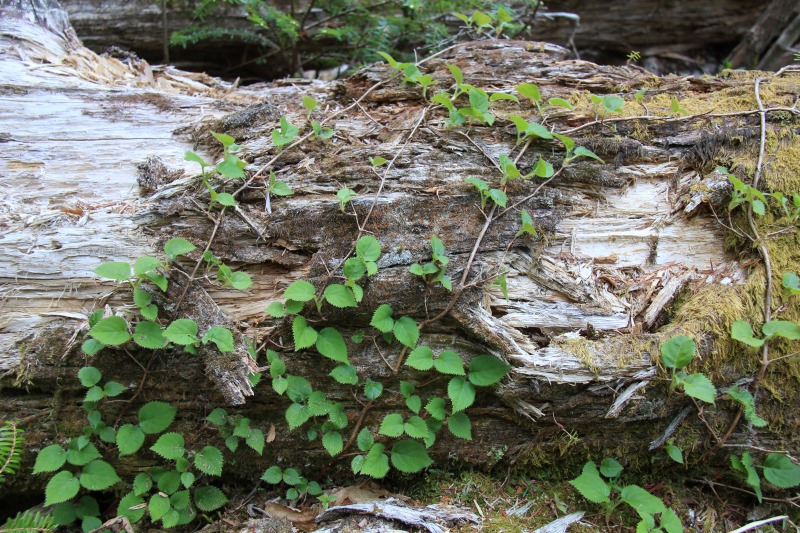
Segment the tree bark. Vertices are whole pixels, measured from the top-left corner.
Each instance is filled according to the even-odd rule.
[[[558,166],[564,155],[562,146],[541,138],[518,148],[509,113],[536,116],[532,103],[496,102],[497,125],[445,128],[443,107],[429,107],[418,89],[401,82],[384,63],[368,67],[346,81],[330,85],[293,80],[243,89],[206,77],[103,57],[72,45],[68,26],[25,24],[2,17],[0,131],[6,132],[0,179],[5,197],[0,220],[0,275],[5,303],[0,327],[1,417],[18,420],[28,433],[29,465],[36,450],[81,431],[83,390],[74,375],[89,362],[129,389],[121,402],[108,403],[106,420],[127,423],[143,402],[160,399],[179,407],[177,426],[191,447],[220,442],[203,417],[223,404],[275,437],[263,455],[238,457],[234,475],[255,480],[269,465],[296,466],[320,474],[345,471],[349,462],[332,459],[301,430],[289,432],[283,417],[289,402],[262,383],[253,389],[246,376],[260,366],[248,353],[245,338],[281,352],[291,374],[302,376],[346,408],[349,433],[366,426],[375,432],[386,414],[404,409],[397,379],[414,382],[421,397],[445,396],[446,378],[395,366],[405,353],[368,327],[373,312],[382,303],[426,326],[419,342],[435,351],[454,350],[466,361],[489,353],[514,367],[500,385],[481,390],[470,414],[473,441],[459,440],[442,429],[430,454],[440,462],[491,467],[500,459],[524,465],[553,464],[569,449],[574,464],[606,455],[649,464],[647,447],[690,405],[685,396],[670,393],[657,363],[660,341],[682,332],[696,338],[705,371],[724,386],[751,375],[755,360],[733,360],[731,342],[724,333],[735,318],[749,319],[743,288],[763,274],[748,258],[742,265],[726,248],[723,219],[731,188],[712,167],[722,161],[744,174],[759,146],[758,106],[751,77],[658,79],[638,68],[600,66],[567,58],[568,50],[539,42],[487,41],[461,44],[419,65],[445,89],[453,83],[446,65],[459,65],[468,84],[511,94],[519,83],[537,83],[545,98],[569,99],[575,110],[547,110],[547,126],[567,134],[604,160],[573,163],[552,182],[513,180],[507,189],[509,210],[480,209],[478,195],[463,179],[476,176],[496,186],[498,154],[520,155],[519,166],[526,173],[542,157]],[[133,261],[141,255],[159,256],[162,243],[175,236],[190,240],[198,249],[177,264],[161,307],[164,323],[186,287],[180,315],[196,319],[202,331],[215,324],[236,330],[236,351],[225,355],[206,346],[196,357],[173,350],[106,349],[90,359],[79,352],[89,314],[99,308],[134,316],[128,289],[96,278],[91,271],[105,261]],[[360,374],[387,385],[382,401],[370,402],[327,377],[334,365],[313,350],[293,351],[290,321],[266,316],[264,310],[294,280],[307,279],[321,289],[349,253],[361,228],[382,243],[379,271],[365,286],[364,302],[354,311],[324,306],[316,326],[335,326],[348,338],[366,329],[363,343],[347,341],[351,361]],[[211,160],[221,152],[209,130],[234,136],[255,180],[217,225],[196,170],[181,159],[192,148]],[[798,150],[796,136],[781,136],[796,125],[797,72],[773,78],[765,72],[771,133],[780,136],[783,151]],[[301,97],[314,96],[337,134],[331,141],[310,140],[280,151],[269,139],[281,116],[308,131]],[[228,264],[251,275],[255,284],[244,294],[188,275],[214,232],[210,250]],[[431,260],[430,235],[441,237],[451,261],[446,269],[457,287],[463,275],[468,283],[459,298],[408,273],[409,264]],[[625,95],[623,114],[597,118],[587,93]],[[797,420],[788,385],[782,399],[762,393],[771,420]],[[265,170],[272,170],[295,194],[271,200],[271,210],[264,209]],[[778,433],[757,433],[756,442],[796,447],[797,425],[786,424]],[[719,433],[734,419],[735,407],[724,400],[704,413]],[[522,207],[532,216],[539,237],[515,239]],[[17,476],[3,492],[40,490],[43,479]],[[766,181],[776,191],[783,164],[780,153],[773,153]],[[121,465],[125,480],[156,460],[148,456]],[[344,213],[334,195],[343,186],[359,193]],[[702,434],[701,420],[689,416],[675,435]],[[771,385],[791,382],[791,368],[777,365]],[[508,281],[508,298],[492,280],[503,271]],[[721,461],[708,446],[698,445],[698,455]],[[731,441],[753,439],[747,428],[739,428]],[[393,162],[389,168],[369,165],[375,155]],[[672,112],[672,96],[693,115]],[[798,314],[796,300],[786,301],[789,320]],[[641,105],[631,95],[642,87],[649,91]],[[478,241],[490,212],[499,215]],[[240,184],[216,184],[232,191]]]

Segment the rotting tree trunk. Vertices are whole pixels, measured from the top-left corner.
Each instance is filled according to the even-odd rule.
[[[410,263],[430,261],[429,237],[435,233],[447,245],[449,276],[460,281],[485,218],[467,176],[498,183],[495,160],[500,153],[520,154],[508,114],[534,115],[533,106],[500,101],[495,107],[498,126],[446,129],[442,108],[429,108],[417,89],[400,83],[386,65],[375,65],[334,86],[288,81],[243,91],[211,79],[98,57],[69,40],[70,29],[44,1],[37,12],[0,18],[1,131],[4,148],[0,169],[3,191],[0,273],[4,300],[0,327],[1,417],[19,420],[27,431],[30,453],[81,428],[83,391],[74,375],[89,359],[79,353],[89,313],[105,304],[115,311],[133,310],[125,289],[96,279],[91,270],[105,261],[133,261],[140,255],[157,255],[166,239],[181,236],[203,248],[215,228],[199,178],[181,159],[186,148],[220,154],[210,130],[235,136],[252,175],[278,153],[269,138],[281,115],[300,126],[306,123],[300,97],[312,94],[327,113],[341,112],[329,125],[337,131],[334,141],[310,141],[282,153],[271,169],[295,191],[293,196],[273,200],[267,212],[259,179],[239,199],[238,210],[223,217],[210,248],[217,257],[252,275],[254,285],[244,294],[199,280],[192,283],[181,311],[205,326],[220,325],[237,328],[237,351],[222,358],[209,348],[198,355],[106,349],[90,360],[105,376],[127,386],[134,403],[110,403],[108,419],[126,421],[143,401],[164,400],[179,407],[179,426],[193,447],[215,441],[215,434],[197,421],[222,404],[251,419],[253,426],[277,431],[264,456],[237,458],[236,475],[253,479],[275,462],[325,474],[332,464],[321,446],[286,428],[283,412],[289,403],[264,384],[253,390],[245,376],[257,366],[246,351],[245,337],[281,350],[289,369],[346,406],[352,432],[362,411],[349,390],[326,377],[333,365],[313,351],[292,352],[289,323],[267,317],[263,308],[297,278],[320,284],[345,257],[374,203],[365,229],[381,241],[383,254],[358,311],[324,309],[326,321],[349,335],[368,327],[371,314],[382,302],[420,322],[447,309],[452,294],[440,288],[428,289],[407,271]],[[511,210],[487,228],[467,278],[469,285],[446,316],[424,330],[420,342],[437,352],[452,348],[466,360],[486,352],[509,362],[514,368],[498,387],[482,391],[470,411],[474,441],[461,441],[442,431],[430,453],[436,460],[491,466],[502,456],[519,464],[548,465],[571,447],[575,463],[603,455],[624,456],[631,464],[649,464],[647,448],[688,405],[681,395],[668,395],[656,365],[661,327],[695,336],[711,375],[727,384],[751,375],[756,359],[736,359],[724,333],[735,318],[758,319],[744,290],[753,273],[724,252],[725,230],[707,207],[723,212],[730,192],[726,182],[711,170],[720,161],[745,174],[758,153],[759,125],[752,78],[658,79],[638,69],[607,67],[566,59],[566,49],[541,43],[487,41],[460,45],[420,65],[445,88],[453,82],[445,65],[458,64],[467,82],[491,91],[513,92],[517,83],[537,83],[545,96],[571,100],[575,110],[548,112],[548,123],[605,160],[575,163],[531,197],[539,183],[515,180],[507,189]],[[762,85],[770,120],[770,134],[785,152],[796,151],[798,73],[788,73]],[[772,395],[763,399],[769,419],[786,421],[779,432],[759,434],[755,440],[796,451],[797,415],[788,362],[770,377]],[[390,383],[396,378],[382,359],[394,363],[401,352],[379,338],[348,346],[359,375]],[[596,121],[587,93],[627,95],[624,115],[661,115],[663,119]],[[526,172],[540,156],[558,165],[564,150],[548,141],[533,141],[519,161]],[[796,181],[780,152],[774,152],[766,173],[768,186],[784,191]],[[400,396],[387,390],[383,402],[366,411],[361,427],[377,428],[384,415],[402,405]],[[443,394],[444,383],[408,369],[398,377],[415,382],[422,398]],[[529,212],[541,237],[515,240],[521,207]],[[344,186],[357,191],[351,212],[341,213],[334,193]],[[722,401],[711,419],[721,433],[736,411]],[[383,184],[367,160],[376,155],[394,162]],[[16,477],[5,491],[40,488],[42,479]],[[176,273],[164,309],[167,313],[188,279]],[[501,271],[507,271],[508,300],[490,280]],[[670,112],[672,96],[695,117],[681,118]],[[703,427],[692,417],[681,427],[696,437]],[[641,106],[629,96],[643,86],[650,91]],[[786,301],[785,317],[797,320],[797,301]],[[127,478],[145,465],[132,460],[121,474]],[[198,256],[191,254],[181,268],[188,274]],[[732,439],[754,438],[737,430]]]

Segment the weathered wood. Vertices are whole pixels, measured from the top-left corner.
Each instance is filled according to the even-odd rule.
[[[532,104],[496,103],[497,126],[446,129],[442,109],[429,109],[418,91],[395,80],[386,64],[375,65],[336,85],[281,83],[242,90],[212,79],[99,57],[63,38],[66,28],[30,41],[25,25],[0,21],[1,131],[6,131],[0,174],[4,200],[0,221],[0,277],[4,298],[0,333],[1,415],[30,423],[29,440],[34,450],[81,426],[83,393],[73,375],[88,360],[77,350],[90,312],[100,307],[133,316],[126,288],[96,279],[91,270],[102,262],[157,254],[165,240],[180,235],[198,246],[172,278],[173,290],[161,307],[166,313],[215,227],[197,171],[181,160],[189,147],[211,159],[221,151],[208,130],[234,135],[256,180],[219,224],[211,249],[216,256],[251,275],[256,284],[243,294],[202,279],[192,284],[183,310],[204,326],[237,326],[237,352],[221,359],[208,347],[198,355],[105,349],[91,360],[107,377],[125,384],[136,403],[110,403],[110,420],[127,421],[140,402],[158,399],[176,404],[188,447],[217,440],[213,431],[196,423],[217,405],[233,405],[258,428],[278,428],[265,456],[237,458],[237,476],[254,479],[270,464],[304,465],[322,476],[338,468],[319,446],[285,429],[284,411],[289,402],[262,385],[252,390],[245,374],[254,367],[242,338],[253,338],[283,352],[290,373],[305,376],[333,400],[345,403],[352,431],[362,410],[349,387],[333,384],[327,376],[333,365],[312,350],[292,351],[290,322],[266,317],[263,308],[296,279],[308,279],[320,287],[349,251],[374,201],[376,206],[364,229],[381,240],[380,272],[368,281],[362,306],[351,313],[323,306],[326,323],[337,326],[347,338],[367,327],[373,310],[383,302],[420,322],[447,309],[452,294],[440,288],[427,288],[407,271],[410,264],[430,260],[429,236],[439,235],[448,249],[450,277],[459,281],[485,218],[467,176],[498,182],[494,161],[499,154],[518,150],[509,113],[535,114]],[[446,89],[453,81],[445,65],[458,64],[469,84],[511,94],[518,83],[537,83],[545,96],[570,99],[575,111],[547,113],[547,124],[597,153],[605,162],[577,163],[531,197],[538,184],[520,180],[508,184],[509,211],[486,231],[467,279],[471,283],[447,316],[424,330],[421,342],[435,351],[454,349],[467,361],[485,352],[512,363],[513,371],[498,387],[481,391],[471,412],[473,441],[461,441],[442,431],[430,453],[439,460],[490,466],[501,457],[532,463],[560,456],[563,432],[577,435],[585,453],[609,453],[630,441],[628,451],[658,437],[686,404],[656,379],[660,335],[651,328],[668,320],[669,303],[684,285],[684,294],[720,290],[751,275],[724,248],[724,230],[708,206],[724,210],[729,192],[709,167],[714,160],[757,146],[757,108],[748,77],[658,80],[638,69],[607,67],[566,59],[568,51],[555,45],[510,41],[460,44],[422,66]],[[332,123],[335,140],[312,140],[283,152],[271,169],[295,191],[265,208],[262,167],[279,153],[269,138],[281,115],[307,128],[302,95],[311,93],[328,113],[342,111]],[[370,332],[363,344],[348,342],[351,360],[361,375],[385,382],[399,378],[415,382],[422,397],[442,395],[442,382],[403,366],[397,377],[385,362],[396,363],[401,351]],[[625,115],[661,114],[645,120],[595,119],[587,92],[631,94],[646,83],[651,92],[642,107],[628,97]],[[564,149],[541,139],[531,144],[518,163],[525,172],[541,157],[558,164]],[[769,83],[771,105],[793,105],[800,79],[792,73]],[[719,345],[723,319],[709,312],[709,322],[692,331],[710,358]],[[403,402],[398,395],[385,394],[386,400],[365,411],[363,426],[374,428]],[[514,240],[522,207],[531,214],[540,236]],[[376,199],[382,179],[367,161],[375,155],[395,160]],[[334,193],[343,186],[359,192],[349,212],[341,213]],[[736,116],[703,116],[712,97],[721,99]],[[697,116],[681,120],[670,112],[672,93]],[[35,489],[42,481],[29,477],[3,490]],[[119,467],[125,477],[146,467],[144,458]],[[490,281],[503,270],[507,274],[508,298]],[[774,416],[794,416],[786,403],[774,402]],[[722,405],[717,413],[723,422],[732,416]],[[783,110],[789,124],[797,112]],[[233,191],[238,184],[215,184]]]

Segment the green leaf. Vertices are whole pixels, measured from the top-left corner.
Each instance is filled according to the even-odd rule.
[[[133,269],[134,274],[138,276],[142,276],[147,273],[151,272],[163,266],[160,260],[156,258],[148,256],[141,256],[134,262]]]
[[[301,404],[293,403],[287,409],[285,413],[285,418],[291,431],[301,426],[310,419],[311,415],[307,407]]]
[[[117,510],[117,515],[126,517],[132,523],[136,523],[143,518],[145,511],[144,507],[140,507],[145,501],[139,496],[132,492],[130,492],[121,498]]]
[[[557,97],[548,99],[548,105],[555,107],[562,107],[573,111],[573,106],[568,101]]]
[[[42,449],[37,455],[33,470],[34,474],[46,472],[52,472],[58,470],[66,463],[67,453],[60,445],[53,444]]]
[[[131,424],[125,424],[117,430],[116,441],[120,456],[131,455],[140,449],[144,442],[145,436],[144,432],[138,427]]]
[[[379,443],[372,446],[367,453],[360,468],[360,473],[375,478],[382,478],[388,473],[389,467],[389,458],[384,452],[384,445]]]
[[[84,402],[96,402],[103,399],[105,396],[101,387],[97,386],[93,386],[87,390],[84,400]]]
[[[393,68],[397,68],[398,62],[393,59],[388,53],[383,53],[385,52],[378,51],[376,53],[385,59],[389,65]]]
[[[172,343],[184,346],[192,345],[198,341],[197,337],[198,329],[196,322],[191,319],[178,319],[174,321],[164,330],[163,335]]]
[[[377,261],[381,253],[381,249],[379,241],[374,237],[367,235],[359,239],[356,245],[356,254],[365,261]]]
[[[260,455],[262,455],[265,442],[265,438],[263,432],[259,429],[253,428],[248,436],[246,437],[245,442],[250,448]]]
[[[409,366],[417,370],[426,371],[434,367],[433,353],[431,349],[425,346],[420,346],[411,351],[406,360],[405,365]]]
[[[215,201],[224,206],[228,207],[232,207],[236,205],[235,197],[229,193],[224,192],[216,195]],[[232,173],[229,169],[226,173],[219,169],[225,165],[225,163],[221,163],[217,168],[220,172],[229,177],[244,177],[244,174],[241,170],[234,166],[240,175],[230,176],[228,175]]]
[[[289,285],[283,294],[284,298],[301,302],[305,302],[314,299],[316,291],[314,287],[310,282],[303,280],[298,280]]]
[[[156,323],[148,321],[142,321],[137,324],[133,337],[135,343],[142,347],[150,349],[161,349],[167,341],[164,336],[160,325]]]
[[[510,371],[512,367],[506,363],[493,356],[485,355],[474,357],[470,362],[469,369],[469,381],[476,386],[487,386],[492,385],[498,382]]]
[[[392,413],[385,416],[379,428],[379,434],[394,438],[401,436],[404,431],[404,425],[402,416],[397,413]]]
[[[675,462],[680,464],[684,464],[683,454],[681,449],[673,444],[672,441],[665,444],[665,449],[669,457]]]
[[[471,423],[467,415],[462,412],[456,412],[447,421],[449,431],[457,437],[467,440],[472,440],[471,429]]]
[[[393,310],[388,304],[381,304],[375,311],[371,320],[370,325],[384,333],[392,332],[394,327],[394,321],[392,317]]]
[[[505,208],[507,203],[507,198],[506,193],[499,189],[490,189],[489,195],[492,199],[494,203],[501,207]]]
[[[425,410],[435,419],[439,421],[444,421],[446,415],[445,406],[446,404],[444,399],[439,397],[431,398],[425,407]]]
[[[125,262],[106,262],[95,268],[94,273],[101,277],[119,281],[127,281],[131,276],[131,267],[129,263]]]
[[[234,350],[234,340],[231,331],[226,328],[218,326],[215,326],[208,329],[202,339],[203,345],[212,342],[216,345],[220,352],[230,352]]]
[[[143,432],[147,434],[157,434],[162,432],[170,426],[174,419],[177,409],[171,405],[160,401],[151,401],[140,408],[138,415],[139,425]]]
[[[341,334],[335,328],[327,327],[321,330],[318,335],[316,341],[316,347],[319,353],[335,361],[340,362],[345,364],[349,364],[346,344]]]
[[[519,100],[514,96],[506,93],[500,92],[496,92],[491,94],[489,98],[490,102],[494,102],[500,100],[509,100],[514,102],[519,103]]]
[[[780,488],[791,488],[800,485],[800,466],[793,463],[791,459],[785,455],[777,453],[769,453],[763,462],[764,476],[767,481]]]
[[[696,350],[696,346],[694,342],[690,337],[684,335],[680,335],[671,338],[661,345],[661,357],[662,361],[667,368],[677,369],[681,369],[685,367],[691,362]]]
[[[383,390],[383,385],[379,382],[373,381],[368,378],[364,385],[364,394],[367,399],[371,400],[375,400],[382,394]]]
[[[81,346],[81,350],[86,354],[90,356],[94,355],[105,347],[106,345],[96,340],[96,339],[91,338],[84,341]]]
[[[185,451],[185,443],[184,439],[180,434],[173,432],[169,432],[160,436],[156,442],[150,449],[165,459],[176,460],[183,456]]]
[[[217,447],[211,446],[206,446],[194,456],[194,463],[197,469],[206,474],[214,476],[220,476],[222,472],[223,460],[222,452]]]
[[[246,272],[238,271],[232,274],[229,280],[230,285],[235,289],[241,291],[247,290],[253,284],[252,280]]]
[[[764,427],[767,425],[767,421],[757,415],[755,411],[755,402],[751,393],[745,389],[741,389],[737,386],[733,386],[727,391],[727,395],[733,400],[738,403],[743,407],[743,413],[746,420],[756,427]]]
[[[606,111],[610,113],[614,113],[618,111],[623,107],[624,103],[624,99],[618,96],[612,95],[608,95],[603,98],[602,102],[602,106]]]
[[[640,516],[649,515],[654,515],[662,512],[666,509],[661,499],[653,495],[644,489],[636,485],[630,485],[623,488],[620,495],[622,501],[626,502],[638,512]]]
[[[224,493],[219,488],[209,485],[200,487],[195,490],[194,501],[198,509],[205,512],[210,512],[220,508],[226,504],[228,500]]]
[[[420,334],[417,324],[412,318],[403,316],[395,322],[393,329],[394,334],[398,341],[410,348],[414,348],[418,340]]]
[[[791,340],[796,340],[800,339],[800,326],[792,322],[784,320],[769,320],[762,327],[762,332],[769,338],[776,336],[782,337]]]
[[[408,439],[404,439],[394,444],[391,451],[391,459],[392,465],[400,471],[406,473],[413,473],[418,472],[431,465],[433,461],[428,455],[424,445],[420,442]]]
[[[85,387],[91,387],[99,383],[102,378],[102,375],[98,369],[94,367],[90,366],[86,366],[81,368],[78,373],[78,377],[81,383]]]
[[[356,368],[348,364],[343,365],[339,365],[333,369],[329,375],[340,384],[356,385],[358,382],[358,378]]]
[[[271,303],[267,306],[266,311],[269,315],[275,318],[282,318],[285,314],[284,305],[280,301],[276,301]]]
[[[357,307],[357,303],[351,290],[346,286],[338,284],[331,284],[326,287],[323,294],[328,303],[338,308]]]
[[[378,156],[369,159],[370,164],[374,167],[382,166],[388,162],[385,158]]]
[[[283,478],[282,469],[277,466],[270,466],[264,473],[260,478],[268,483],[273,484],[277,484],[281,483]]]
[[[753,461],[751,455],[746,452],[740,459],[734,455],[730,455],[731,464],[733,469],[745,474],[746,476],[745,482],[753,488],[760,503],[762,500],[761,483],[759,475],[753,465]]]
[[[87,489],[94,491],[104,490],[112,486],[121,480],[112,466],[107,462],[100,460],[95,460],[84,466],[80,475],[80,484]]]
[[[67,454],[67,462],[76,466],[82,466],[87,464],[96,459],[101,457],[101,455],[93,443],[89,443],[80,448],[78,442],[79,439],[71,439]]]
[[[161,493],[156,493],[151,496],[148,506],[148,509],[152,520],[156,521],[162,518],[171,508],[168,497],[161,495]]]
[[[573,153],[573,158],[582,157],[586,157],[594,159],[602,163],[605,163],[602,159],[593,152],[584,147],[576,147]]]
[[[695,373],[687,376],[683,382],[683,386],[684,392],[688,395],[711,404],[715,404],[716,393],[716,389],[710,380],[704,374]]]
[[[364,451],[368,451],[372,447],[374,443],[374,439],[368,428],[363,428],[359,433],[356,440],[359,450]]]
[[[428,427],[424,420],[418,416],[412,416],[407,420],[403,426],[404,432],[411,437],[423,439],[428,436]]]
[[[667,533],[683,533],[684,529],[680,519],[672,509],[665,507],[664,512],[662,510],[660,524],[662,529]]]
[[[475,390],[473,384],[467,381],[462,377],[453,377],[448,384],[448,396],[451,400],[453,412],[463,411],[474,403],[475,397]]]
[[[294,486],[300,484],[302,480],[302,477],[297,469],[293,468],[286,468],[283,473],[283,482],[290,486]]]
[[[533,135],[540,138],[545,139],[553,139],[554,134],[550,131],[544,126],[536,122],[530,122],[524,132],[526,137]]]
[[[575,143],[573,139],[567,136],[555,133],[552,133],[553,137],[559,139],[564,145],[567,151],[570,152],[574,149]]]
[[[601,462],[599,470],[601,474],[607,478],[615,478],[621,474],[624,469],[621,464],[617,461],[611,458],[604,458]]]
[[[122,317],[116,316],[111,316],[103,319],[90,330],[89,334],[98,341],[106,345],[115,346],[123,344],[129,341],[131,337],[128,332],[128,326],[126,321]]]
[[[421,398],[417,395],[412,395],[406,399],[406,405],[410,410],[416,414],[418,414],[422,406]]]
[[[782,280],[782,286],[786,289],[789,294],[795,295],[800,294],[800,277],[794,273],[788,272],[783,275]]]
[[[758,348],[762,346],[765,341],[762,339],[754,338],[750,324],[745,321],[737,320],[731,326],[731,338],[744,343],[750,346]]]
[[[517,92],[522,96],[528,98],[534,102],[537,103],[541,102],[542,97],[540,91],[536,85],[527,83],[524,83],[517,86],[516,87]]]
[[[342,435],[336,431],[331,431],[324,434],[322,438],[322,442],[323,446],[332,457],[338,455],[342,451],[344,444]]]
[[[466,375],[463,366],[463,362],[460,356],[456,352],[449,350],[443,350],[433,362],[434,369],[443,374],[454,375]]]
[[[405,398],[409,397],[413,394],[415,390],[415,386],[412,382],[400,380],[400,389],[401,395]]]
[[[351,257],[345,261],[343,268],[344,275],[351,281],[357,281],[363,278],[363,277],[367,272],[367,268],[364,263],[357,257]]]
[[[223,147],[227,148],[231,146],[235,143],[235,139],[231,136],[226,134],[221,133],[217,133],[212,131],[211,133],[213,137],[219,141],[223,146]]]
[[[312,393],[313,390],[309,382],[301,376],[289,375],[287,377],[287,395],[289,399],[296,403],[302,402],[308,399]]]
[[[74,476],[71,472],[65,470],[59,472],[52,477],[45,488],[45,505],[47,506],[67,501],[76,496],[80,488],[80,484],[79,479]]]
[[[203,167],[210,166],[199,155],[191,151],[187,151],[185,154],[185,160],[198,163]]]
[[[196,247],[188,241],[182,238],[172,238],[165,243],[164,247],[164,251],[167,257],[170,262],[174,261],[179,255],[184,255],[193,251]]]
[[[306,110],[310,113],[317,108],[317,101],[312,97],[306,95],[302,97],[302,103]]]
[[[310,347],[315,343],[318,337],[317,331],[312,327],[308,325],[306,319],[302,316],[297,315],[293,320],[292,328],[295,342],[295,351]]]
[[[594,461],[589,461],[584,465],[581,475],[574,479],[568,482],[575,487],[584,498],[594,503],[606,503],[610,502],[609,496],[611,492],[609,485],[601,478]]]
[[[170,497],[170,502],[172,507],[177,510],[184,509],[189,505],[190,499],[190,494],[188,490],[182,490],[172,494]]]

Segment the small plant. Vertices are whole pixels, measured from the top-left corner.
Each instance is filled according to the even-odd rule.
[[[5,422],[0,428],[0,485],[4,482],[7,476],[13,475],[18,471],[21,458],[22,444],[24,441],[24,431],[18,427],[16,423],[12,422]]]
[[[264,473],[261,478],[265,482],[275,485],[283,483],[289,486],[286,492],[286,500],[295,501],[302,498],[307,494],[313,496],[320,497],[323,491],[317,481],[309,481],[304,477],[300,473],[297,469],[291,468],[282,469],[277,466],[270,466]]]
[[[593,111],[595,115],[595,121],[600,117],[606,117],[607,115],[617,113],[621,111],[624,105],[624,99],[615,95],[607,95],[602,97],[594,94],[589,94],[593,107]]]
[[[442,242],[437,236],[432,235],[430,240],[432,255],[431,261],[421,265],[417,263],[412,264],[408,269],[411,273],[422,278],[426,285],[438,283],[446,289],[452,291],[452,282],[446,274],[446,267],[449,262],[449,258],[445,255],[446,251]]]
[[[481,207],[482,211],[486,207],[486,202],[490,199],[496,204],[501,207],[506,207],[507,199],[506,193],[499,189],[490,188],[488,184],[479,178],[470,177],[465,179],[466,182],[472,184],[479,192],[481,199]]]
[[[626,64],[629,65],[638,61],[641,59],[641,53],[637,51],[632,51],[627,54],[627,60]]]
[[[682,335],[671,338],[661,345],[661,361],[671,372],[670,390],[680,389],[689,396],[711,404],[715,404],[716,394],[716,389],[709,379],[703,374],[699,373],[688,374],[681,370],[689,365],[695,354],[696,347],[694,342],[690,337]]]
[[[599,472],[596,464],[591,460],[584,465],[581,475],[568,482],[577,489],[582,496],[591,502],[599,504],[604,508],[607,518],[611,516],[616,508],[623,503],[627,504],[637,512],[641,519],[636,528],[637,532],[651,532],[664,531],[668,533],[683,533],[683,528],[680,519],[670,508],[666,507],[661,499],[653,495],[638,485],[619,486],[618,479],[624,468],[616,460],[609,458],[604,458],[600,465]]]
[[[235,139],[229,135],[212,132],[211,133],[223,146],[223,160],[215,166],[215,170],[224,177],[232,179],[238,179],[245,178],[244,169],[248,164],[234,154],[240,147],[235,144]],[[232,194],[223,192],[219,194],[209,182],[209,177],[205,169],[210,165],[197,154],[191,151],[187,151],[185,155],[185,160],[196,162],[201,165],[201,177],[203,184],[209,192],[211,201],[209,207],[217,203],[225,207],[232,207],[236,203]]]
[[[752,487],[760,503],[764,500],[761,488],[761,480],[757,468],[761,469],[766,480],[777,487],[782,488],[791,488],[800,485],[800,466],[794,464],[790,458],[783,454],[777,453],[768,453],[762,465],[755,465],[751,453],[745,452],[740,458],[733,454],[730,458],[733,470],[745,476],[745,483]]]
[[[284,146],[293,142],[299,134],[299,129],[288,121],[285,117],[282,116],[279,121],[280,125],[279,129],[272,130],[271,135],[273,145],[277,148]]]

